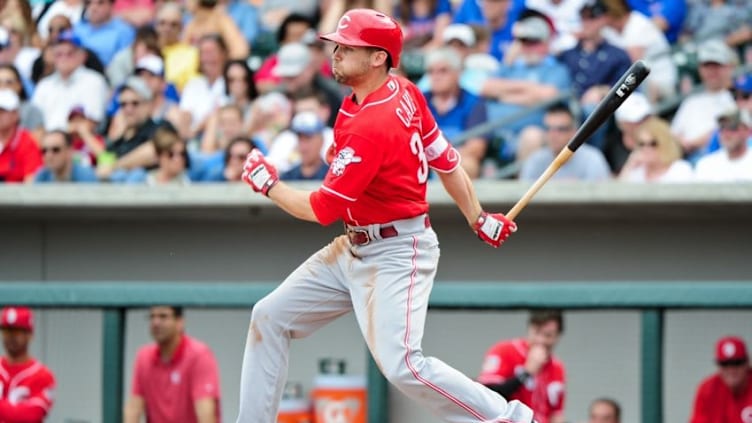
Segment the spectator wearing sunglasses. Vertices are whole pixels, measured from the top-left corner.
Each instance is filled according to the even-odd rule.
[[[749,365],[749,360],[745,342],[738,336],[727,336],[718,340],[715,350],[715,360],[718,370],[715,374],[704,379],[697,389],[690,423],[742,423],[749,421],[750,411],[752,407],[752,370]]]
[[[722,113],[718,118],[720,149],[700,159],[696,165],[695,174],[697,181],[716,182],[752,182],[752,149],[749,144],[752,125],[752,119],[750,115],[735,107]]]
[[[72,138],[70,134],[59,130],[55,130],[45,134],[41,141],[41,150],[43,155],[44,165],[35,176],[34,183],[41,183],[65,182],[84,183],[92,183],[98,181],[95,173],[92,167],[87,167],[73,161],[74,151],[72,147]]]
[[[749,73],[736,76],[731,92],[734,97],[736,105],[742,117],[747,118],[752,122],[752,73]],[[721,149],[720,131],[718,128],[712,135],[705,151],[705,156]],[[747,145],[752,148],[752,137],[749,137]],[[733,107],[726,107],[727,110],[733,109]]]
[[[149,186],[166,185],[187,185],[191,183],[188,173],[190,165],[190,159],[187,150],[186,143],[179,135],[175,129],[169,126],[163,125],[156,129],[152,138],[152,144],[157,157],[157,165],[154,169],[146,171],[141,168],[133,170],[128,176],[125,181],[127,183],[144,183]]]
[[[672,135],[668,123],[658,117],[651,117],[637,128],[635,135],[636,148],[632,151],[619,176],[622,181],[641,183],[674,183],[689,182],[693,180],[693,171],[691,166],[688,162],[681,159],[682,155],[681,147],[676,137]]]

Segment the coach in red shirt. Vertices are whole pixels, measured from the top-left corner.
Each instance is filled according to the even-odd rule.
[[[185,334],[182,308],[171,306],[155,306],[150,309],[150,328],[151,334],[156,343],[142,347],[137,354],[132,385],[132,393],[125,410],[125,423],[139,423],[144,414],[148,423],[216,423],[220,421],[220,393],[218,367],[212,351],[203,343]]]
[[[36,172],[42,165],[42,156],[36,141],[28,131],[18,126],[20,120],[18,110],[20,103],[17,93],[3,88],[0,92],[0,182],[19,182],[32,181]]]
[[[41,363],[30,356],[28,352],[28,347],[32,338],[33,330],[33,315],[31,310],[25,307],[4,307],[0,313],[0,329],[2,333],[2,340],[6,355],[0,358],[0,423],[20,422],[29,423],[41,423],[50,411],[53,403],[53,393],[55,382],[53,374]]]
[[[692,416],[690,422],[695,423],[752,423],[752,370],[749,365],[749,360],[745,343],[740,337],[728,336],[717,341],[715,359],[719,369],[717,373],[707,378],[701,382],[696,394]]]
[[[557,345],[564,328],[561,310],[533,310],[528,321],[528,334],[526,338],[519,338],[500,342],[492,346],[486,354],[478,381],[508,399],[516,399],[526,404],[533,409],[535,420],[539,423],[564,423],[565,375],[564,365],[553,355],[553,349]]]

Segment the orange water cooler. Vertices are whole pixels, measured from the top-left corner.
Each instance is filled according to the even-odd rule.
[[[312,414],[311,404],[308,399],[303,397],[302,386],[299,384],[292,384],[288,383],[282,398],[278,414],[277,423],[312,423],[313,419]]]
[[[334,361],[325,359],[320,361],[320,373],[314,378],[314,386],[311,394],[312,398],[314,414],[314,423],[367,423],[367,382],[365,376],[345,374],[345,360]]]

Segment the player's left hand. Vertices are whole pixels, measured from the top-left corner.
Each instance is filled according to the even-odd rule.
[[[279,181],[278,172],[274,166],[267,162],[263,154],[257,149],[253,149],[248,155],[244,164],[243,169],[242,180],[252,187],[255,192],[261,193],[267,196],[270,189]]]
[[[483,211],[472,226],[473,229],[481,240],[497,249],[513,232],[516,232],[517,228],[516,224],[501,213],[490,213]]]

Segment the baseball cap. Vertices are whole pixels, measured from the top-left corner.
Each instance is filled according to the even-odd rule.
[[[304,33],[300,40],[300,42],[308,46],[324,46],[324,41],[318,37],[320,36],[315,29],[309,28]]]
[[[717,117],[717,121],[720,123],[735,124],[742,123],[750,128],[752,126],[752,122],[748,113],[744,113],[734,104],[721,111]]]
[[[135,76],[129,76],[126,80],[122,86],[121,91],[127,88],[132,90],[143,99],[149,101],[152,99],[152,92],[143,80],[142,78]]]
[[[18,95],[13,91],[9,89],[0,89],[0,109],[8,111],[14,111],[18,109],[20,102]]]
[[[137,61],[134,72],[137,73],[143,70],[148,72],[156,76],[164,76],[164,63],[162,59],[158,56],[150,54],[143,57]]]
[[[450,24],[443,30],[442,39],[445,44],[455,40],[459,41],[467,47],[475,46],[476,42],[476,37],[474,32],[470,26],[465,24]]]
[[[80,38],[71,30],[65,30],[60,33],[55,41],[55,44],[66,43],[71,43],[74,47],[81,48],[83,45]]]
[[[83,117],[92,121],[98,122],[102,120],[102,114],[93,111],[80,104],[78,104],[71,108],[68,115],[68,120],[72,119],[75,117]]]
[[[735,59],[734,57],[734,53],[724,41],[720,39],[713,39],[703,42],[698,48],[697,58],[699,63],[716,63],[725,65],[733,63]]]
[[[318,115],[313,112],[308,111],[306,112],[300,112],[294,116],[291,122],[291,130],[297,134],[312,135],[320,133],[324,128],[324,123]]]
[[[595,18],[606,15],[607,11],[606,6],[602,0],[589,0],[581,7],[579,12],[581,16],[591,18]]]
[[[715,358],[717,363],[721,363],[737,361],[737,362],[747,360],[748,358],[745,342],[741,338],[734,336],[727,336],[718,340],[716,347],[716,354]]]
[[[280,77],[294,77],[300,75],[303,71],[311,62],[311,53],[308,47],[302,43],[291,43],[282,47],[278,53],[278,62],[276,66],[273,70],[273,75]]]
[[[22,307],[10,306],[2,309],[0,313],[0,328],[12,328],[33,331],[34,322],[33,321],[33,313],[28,307]]]
[[[628,123],[639,123],[647,117],[652,114],[652,107],[646,96],[640,92],[633,92],[615,112],[615,120]]]
[[[740,75],[735,79],[734,83],[734,87],[737,91],[745,93],[752,93],[752,74],[748,73]]]
[[[535,16],[534,16],[517,21],[512,28],[512,33],[515,38],[520,39],[547,40],[551,34],[551,28],[545,19]]]

